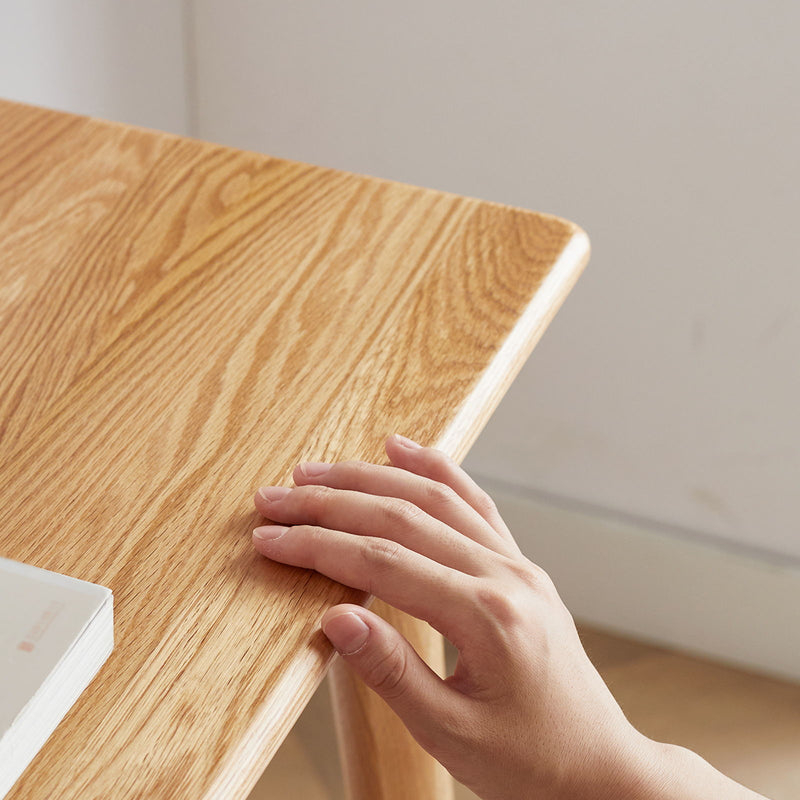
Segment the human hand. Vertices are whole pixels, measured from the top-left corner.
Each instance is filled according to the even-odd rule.
[[[665,752],[631,726],[583,650],[572,619],[546,573],[522,555],[491,499],[445,454],[393,436],[385,444],[391,467],[355,462],[298,465],[293,474],[297,488],[264,487],[254,499],[259,512],[276,523],[254,530],[254,545],[261,554],[283,563],[314,569],[344,584],[366,591],[429,623],[454,644],[460,655],[453,675],[443,680],[433,673],[398,632],[377,615],[358,605],[338,605],[328,610],[322,620],[323,631],[353,670],[394,709],[417,741],[458,779],[486,800],[537,798],[613,798],[688,797],[696,795],[666,793]]]

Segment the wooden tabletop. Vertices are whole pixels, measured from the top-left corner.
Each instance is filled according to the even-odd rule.
[[[586,262],[589,243],[572,223],[531,212],[68,114],[0,101],[0,555],[109,586],[114,591],[116,647],[111,657],[12,790],[13,799],[244,798],[324,674],[332,653],[318,628],[322,612],[333,603],[364,598],[311,572],[269,563],[252,551],[253,493],[259,485],[288,482],[297,461],[356,458],[383,461],[382,440],[396,431],[462,458]]]

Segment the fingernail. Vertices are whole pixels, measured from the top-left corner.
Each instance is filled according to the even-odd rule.
[[[264,500],[271,502],[279,500],[286,496],[291,490],[289,487],[281,487],[271,486],[269,487],[263,487],[259,488],[258,493]]]
[[[398,442],[398,443],[410,449],[422,449],[422,446],[412,440],[398,434],[394,434]]]
[[[326,473],[331,469],[332,465],[327,463],[319,462],[304,462],[299,465],[300,472],[307,477],[318,477]]]
[[[286,533],[289,528],[285,526],[261,526],[253,530],[253,534],[254,538],[263,541],[270,541],[278,539]]]
[[[340,654],[345,655],[351,655],[357,652],[365,645],[369,635],[370,629],[359,616],[351,612],[338,615],[327,621],[323,628],[323,632]]]

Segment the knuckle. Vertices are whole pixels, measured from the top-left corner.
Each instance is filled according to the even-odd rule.
[[[456,503],[458,496],[451,487],[439,482],[432,481],[425,484],[423,492],[426,502],[431,506],[438,509],[450,507]]]
[[[417,520],[422,513],[420,509],[411,502],[397,498],[385,498],[380,501],[380,507],[383,521],[387,526],[392,527],[399,525],[405,526]]]
[[[368,568],[372,571],[385,571],[390,569],[401,559],[402,549],[397,543],[388,540],[377,538],[367,538],[363,540],[362,549],[362,556]]]
[[[511,566],[512,572],[519,582],[528,590],[540,595],[548,595],[554,592],[555,588],[552,580],[547,572],[535,563],[529,562],[525,563],[513,562]]]
[[[483,616],[488,617],[492,624],[504,629],[515,627],[522,621],[523,615],[521,605],[515,593],[502,590],[497,586],[480,587],[476,593],[476,600]]]
[[[408,668],[408,659],[406,650],[396,641],[387,651],[383,653],[369,666],[366,676],[366,682],[380,695],[387,698],[395,698],[401,695],[405,688],[405,681]]]
[[[506,565],[506,575],[511,578],[482,585],[476,590],[475,597],[479,612],[484,619],[488,619],[492,625],[511,631],[529,626],[533,617],[538,616],[555,606],[560,607],[561,603],[554,585],[549,575],[537,564],[512,562]]]
[[[485,491],[480,488],[474,500],[476,509],[483,517],[497,515],[498,511],[496,504],[492,497]]]

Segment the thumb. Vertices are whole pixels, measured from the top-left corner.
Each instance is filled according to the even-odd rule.
[[[341,656],[366,685],[384,699],[423,746],[437,739],[439,722],[452,711],[451,689],[441,680],[419,656],[409,642],[381,617],[359,606],[353,605],[339,605],[328,610],[322,620],[322,630]]]

